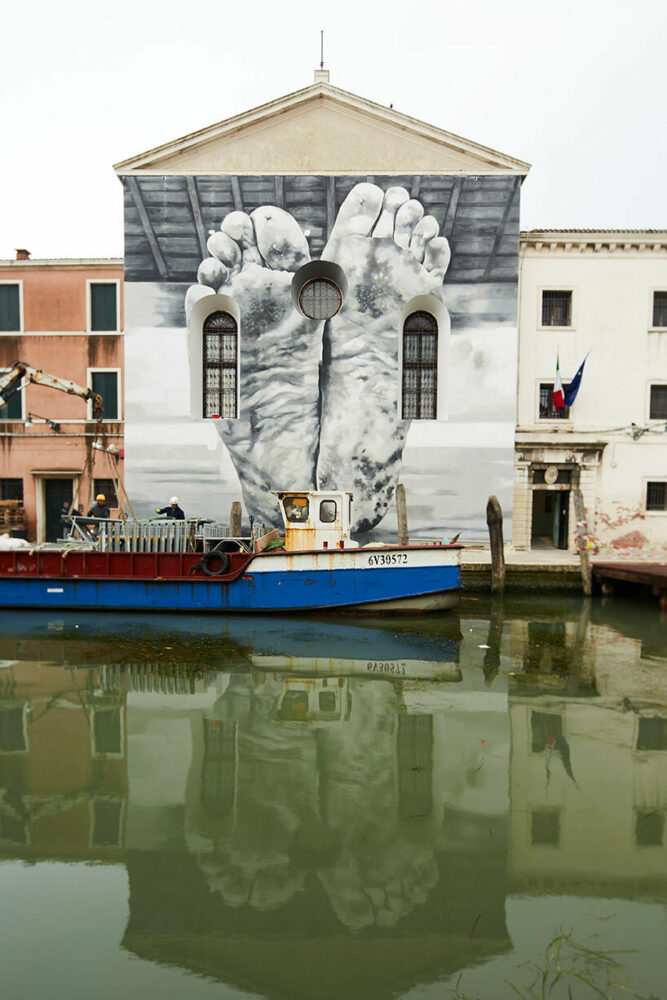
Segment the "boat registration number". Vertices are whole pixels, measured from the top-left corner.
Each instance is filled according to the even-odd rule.
[[[406,674],[405,664],[394,661],[385,662],[377,661],[369,661],[366,668],[367,672],[376,673],[382,673],[404,675]]]
[[[368,556],[368,566],[387,566],[404,565],[408,563],[408,557],[407,553],[376,553]]]

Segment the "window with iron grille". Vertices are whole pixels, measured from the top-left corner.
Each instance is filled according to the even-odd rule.
[[[93,493],[95,497],[100,494],[104,495],[106,500],[107,505],[111,508],[117,508],[119,505],[116,491],[113,479],[94,479],[94,488]]]
[[[334,282],[326,278],[316,278],[307,282],[303,287],[299,296],[300,306],[305,315],[312,319],[325,320],[331,318],[340,310],[342,303],[342,295],[340,290]]]
[[[19,478],[2,478],[0,481],[0,500],[18,500],[23,501],[23,479]]]
[[[667,511],[667,481],[647,482],[646,507],[646,511]]]
[[[649,415],[650,419],[667,419],[667,384],[658,384],[650,386],[650,410]]]
[[[412,314],[405,320],[403,333],[402,419],[437,419],[437,365],[438,329],[436,319],[428,312],[420,311]]]
[[[653,299],[653,326],[658,328],[667,327],[667,291],[655,291]]]
[[[554,383],[540,383],[539,392],[539,419],[547,419],[551,420],[560,419],[569,419],[570,408],[566,406],[561,409],[557,409],[554,404],[553,399]],[[562,387],[566,389],[567,385]]]
[[[567,327],[571,326],[571,315],[572,295],[572,291],[550,290],[544,290],[542,293],[542,326],[563,327]]]
[[[218,312],[208,315],[203,328],[203,417],[235,418],[237,414],[237,371],[238,337],[236,320],[228,313]]]

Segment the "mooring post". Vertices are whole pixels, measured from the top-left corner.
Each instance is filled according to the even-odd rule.
[[[573,492],[573,497],[577,527],[576,537],[579,553],[583,592],[585,596],[590,596],[592,592],[592,572],[588,547],[588,529],[585,509],[581,490],[577,487]]]
[[[406,496],[404,485],[399,483],[396,488],[396,500],[398,531],[398,541],[399,545],[409,545],[409,537]]]
[[[502,519],[502,509],[499,502],[495,496],[491,496],[488,500],[486,514],[489,531],[491,559],[491,587],[493,593],[504,589],[505,571],[504,549]]]
[[[237,501],[234,501],[231,506],[230,517],[230,537],[238,537],[241,535],[242,525],[242,510],[241,503]]]

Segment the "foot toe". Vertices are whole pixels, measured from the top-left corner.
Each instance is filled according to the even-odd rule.
[[[439,226],[437,221],[432,215],[425,215],[415,226],[409,244],[409,249],[420,263],[424,261],[425,251],[427,243],[435,237],[437,237],[439,232]]]
[[[394,239],[397,244],[403,248],[407,249],[409,245],[413,230],[424,214],[424,210],[420,202],[414,199],[410,199],[399,208],[396,214],[394,233]]]
[[[294,271],[311,259],[307,241],[299,225],[292,215],[276,206],[259,206],[250,216],[253,226],[259,253],[268,266],[275,270]]]
[[[383,201],[382,211],[379,219],[373,231],[373,236],[378,238],[387,237],[391,238],[394,234],[395,220],[397,211],[410,199],[409,192],[403,187],[395,186],[387,189]]]
[[[214,257],[210,257],[203,260],[199,266],[197,274],[197,279],[200,285],[209,286],[215,290],[219,289],[226,282],[229,275],[229,270],[221,261]]]
[[[376,185],[369,183],[360,183],[355,186],[346,197],[338,212],[335,224],[330,238],[335,239],[350,235],[359,235],[366,236],[370,235],[381,211],[384,197],[383,191]]]
[[[241,251],[237,243],[222,231],[212,233],[207,242],[207,248],[210,254],[217,259],[231,271],[236,271],[240,269],[242,258]]]
[[[250,263],[262,264],[261,255],[257,247],[254,226],[251,218],[247,213],[240,211],[233,211],[226,216],[221,224],[220,229],[241,247],[244,266]]]
[[[444,237],[435,237],[428,242],[426,246],[424,264],[427,269],[432,275],[444,278],[451,259],[451,251],[448,240]]]

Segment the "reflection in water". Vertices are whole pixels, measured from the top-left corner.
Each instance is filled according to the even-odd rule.
[[[0,623],[0,859],[103,861],[123,866],[129,877],[129,910],[121,946],[133,955],[268,996],[387,998],[467,973],[474,996],[515,996],[505,980],[518,982],[517,957],[538,925],[555,934],[558,899],[613,900],[613,910],[664,898],[667,885],[667,658],[650,617],[643,631],[617,614],[613,624],[597,606],[543,602],[542,606],[473,602],[460,615],[424,622],[363,623],[172,620],[16,617]],[[638,974],[655,993],[662,976],[657,955],[646,954]],[[15,961],[29,953],[29,942],[16,938]],[[542,908],[526,925],[524,899]],[[121,624],[130,641],[116,638]]]

